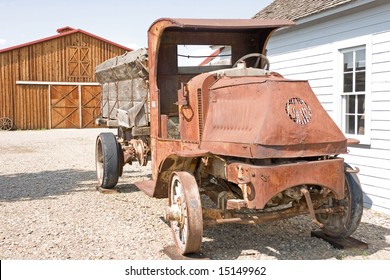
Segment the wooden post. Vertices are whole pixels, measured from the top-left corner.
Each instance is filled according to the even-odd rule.
[[[51,117],[52,119],[51,110],[51,86],[49,83],[48,88],[48,113],[49,129],[53,128],[52,127],[52,121]]]
[[[78,91],[79,103],[79,128],[81,129],[83,125],[82,124],[82,101],[81,90],[81,86],[79,83],[78,87]]]

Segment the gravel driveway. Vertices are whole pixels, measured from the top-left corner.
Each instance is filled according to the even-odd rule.
[[[164,247],[173,243],[169,226],[162,219],[163,209],[167,204],[167,200],[150,198],[138,190],[132,183],[150,177],[150,168],[141,168],[136,164],[125,167],[124,175],[120,178],[118,187],[121,193],[103,194],[95,190],[94,146],[96,137],[102,129],[69,130],[23,131],[0,131],[0,259],[169,259],[162,251]],[[302,217],[255,226],[225,225],[205,229],[202,249],[202,253],[212,259],[390,259],[390,216],[370,210],[365,210],[362,223],[353,236],[369,244],[368,250],[336,250],[326,242],[309,236],[312,226],[309,217]]]

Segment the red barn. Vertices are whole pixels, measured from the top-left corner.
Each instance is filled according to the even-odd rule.
[[[58,34],[46,38],[0,50],[0,118],[5,117],[12,119],[15,128],[20,129],[84,128],[95,126],[94,121],[100,110],[100,87],[95,79],[94,72],[95,66],[110,58],[120,55],[132,49],[130,49],[82,30],[65,27],[57,30]]]

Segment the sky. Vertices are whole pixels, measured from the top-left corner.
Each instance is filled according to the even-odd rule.
[[[129,0],[125,1],[93,0],[64,0],[60,1],[54,0],[0,0],[0,49],[6,48],[36,40],[55,35],[58,28],[68,26],[85,31],[122,45],[135,49],[147,46],[147,31],[150,25],[157,19],[162,17],[183,18],[228,18],[241,19],[250,18],[273,1],[271,0],[160,0]]]

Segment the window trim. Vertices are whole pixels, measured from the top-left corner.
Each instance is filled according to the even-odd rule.
[[[336,107],[336,117],[335,119],[337,124],[347,138],[351,138],[358,139],[362,145],[371,145],[371,114],[372,92],[371,86],[372,68],[372,36],[370,35],[364,36],[355,38],[334,43],[334,55],[335,59],[334,72],[335,81],[334,88],[334,95]],[[365,94],[365,121],[364,125],[365,129],[365,135],[347,134],[344,129],[345,120],[343,96],[348,95],[348,93],[343,95],[343,89],[344,59],[343,55],[345,51],[358,49],[365,46],[366,52],[366,82],[364,96]],[[361,92],[353,92],[352,95],[359,94]]]

